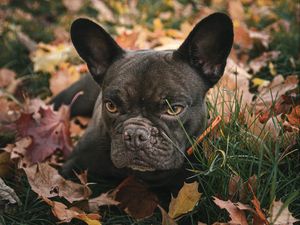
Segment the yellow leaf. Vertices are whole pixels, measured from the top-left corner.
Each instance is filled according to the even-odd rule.
[[[185,183],[179,192],[177,197],[175,198],[172,197],[169,207],[169,213],[168,213],[171,218],[176,218],[188,212],[192,211],[195,206],[198,202],[202,194],[198,192],[198,185],[199,185],[196,181],[190,184],[186,183]]]
[[[79,214],[81,215],[76,216],[76,218],[81,220],[85,222],[86,224],[91,225],[101,225],[100,221],[98,219],[94,218],[92,218],[88,215],[84,214]]]
[[[252,78],[252,82],[254,86],[261,87],[266,87],[270,82],[270,81],[259,78],[254,78],[253,80]]]
[[[269,68],[271,75],[275,76],[277,73],[276,69],[273,63],[271,61],[269,64]]]
[[[159,18],[155,18],[157,19],[154,19],[153,24],[155,32],[156,31],[160,31],[164,29],[163,25],[160,19]]]
[[[61,63],[66,61],[70,56],[72,52],[72,48],[71,45],[64,44],[54,45],[41,44],[43,43],[39,44],[37,49],[36,51],[32,53],[31,58],[34,64],[34,71],[41,71],[50,73],[54,72],[57,66]]]

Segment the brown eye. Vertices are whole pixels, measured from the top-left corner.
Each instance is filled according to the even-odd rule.
[[[116,105],[110,101],[107,101],[105,104],[105,106],[108,112],[109,111],[111,113],[116,113],[118,110]]]
[[[183,111],[184,107],[179,105],[175,105],[173,106],[166,111],[166,115],[167,114],[171,116],[175,116],[179,114]]]

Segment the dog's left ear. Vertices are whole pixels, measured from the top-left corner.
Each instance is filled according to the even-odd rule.
[[[205,80],[208,81],[210,87],[217,83],[220,78],[223,74],[226,63],[227,58],[230,52],[233,42],[233,25],[231,20],[226,14],[220,13],[215,13],[200,21],[194,28],[181,46],[174,53],[174,57],[182,59],[188,62],[199,74],[199,75],[204,76]]]

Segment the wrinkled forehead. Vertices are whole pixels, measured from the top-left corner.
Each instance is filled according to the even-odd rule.
[[[131,95],[136,96],[137,91],[139,96],[145,98],[162,98],[167,97],[172,99],[172,95],[176,95],[177,98],[191,98],[193,94],[193,91],[198,91],[198,95],[201,95],[202,89],[204,93],[204,87],[201,87],[201,79],[187,64],[173,60],[172,51],[157,52],[151,51],[140,51],[142,52],[129,53],[123,58],[114,63],[108,70],[103,83],[103,90],[104,94],[108,91],[120,92],[124,95]],[[160,99],[153,99],[158,101]]]

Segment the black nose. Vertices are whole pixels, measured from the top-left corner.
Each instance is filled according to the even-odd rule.
[[[129,125],[124,129],[123,136],[125,144],[130,148],[138,148],[145,147],[149,141],[150,139],[150,132],[145,128],[141,126],[135,125]]]

